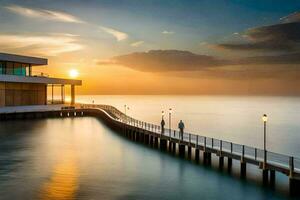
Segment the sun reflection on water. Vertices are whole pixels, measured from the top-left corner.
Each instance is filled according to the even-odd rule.
[[[78,181],[79,175],[77,163],[76,158],[72,150],[67,152],[60,155],[63,155],[62,160],[54,166],[54,169],[49,181],[46,182],[43,186],[41,190],[40,197],[40,199],[45,200],[53,199],[57,200],[66,199],[75,199],[77,190],[78,190]]]

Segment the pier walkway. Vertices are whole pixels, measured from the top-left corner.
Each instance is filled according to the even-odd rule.
[[[191,157],[193,149],[196,162],[200,160],[200,152],[202,152],[203,160],[204,164],[211,165],[211,155],[214,154],[219,157],[219,167],[224,168],[224,158],[227,158],[227,169],[231,171],[232,164],[232,160],[238,160],[240,163],[240,173],[241,177],[246,177],[247,164],[257,165],[262,171],[263,184],[275,185],[275,175],[277,171],[288,176],[290,184],[291,193],[298,193],[300,188],[300,158],[295,157],[269,151],[266,151],[266,160],[264,157],[264,150],[245,145],[199,135],[185,132],[181,136],[178,130],[165,129],[162,133],[161,127],[157,125],[138,120],[126,115],[114,107],[109,105],[97,105],[85,104],[80,106],[82,108],[89,109],[98,109],[103,111],[107,116],[121,127],[123,133],[130,138],[137,141],[141,141],[147,144],[152,144],[162,149],[174,152],[178,151],[179,155],[183,156],[187,153],[188,157]]]
[[[13,112],[0,113],[0,121],[11,119],[18,119],[50,117],[70,117],[93,116],[101,119],[111,127],[134,141],[141,142],[174,153],[178,152],[179,156],[187,156],[191,158],[193,149],[194,160],[199,161],[202,155],[203,164],[210,165],[212,154],[215,154],[219,160],[219,166],[222,170],[224,166],[224,159],[226,158],[227,169],[230,171],[232,167],[232,161],[237,159],[240,163],[240,174],[242,178],[246,177],[247,168],[247,164],[257,165],[262,171],[262,180],[265,185],[274,185],[276,172],[282,173],[288,176],[290,185],[291,194],[299,194],[300,184],[300,158],[269,151],[266,151],[266,159],[264,158],[265,152],[261,149],[252,147],[245,145],[199,135],[185,132],[181,136],[179,131],[167,129],[162,130],[160,126],[135,119],[126,115],[114,107],[109,105],[83,104],[76,104],[75,109],[63,110],[50,110],[26,112],[19,111]]]

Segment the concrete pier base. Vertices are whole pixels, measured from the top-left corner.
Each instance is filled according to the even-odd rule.
[[[198,162],[199,162],[200,158],[200,150],[199,149],[195,149],[195,161]]]
[[[179,155],[183,157],[185,156],[185,145],[183,144],[179,144]]]
[[[240,174],[241,178],[246,178],[246,162],[241,161],[241,167],[240,165],[241,170]]]
[[[160,149],[163,150],[167,150],[167,140],[166,139],[162,139],[161,137],[160,142]]]

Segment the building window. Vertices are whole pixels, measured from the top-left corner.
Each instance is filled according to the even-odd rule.
[[[23,64],[19,63],[14,63],[14,70],[13,74],[16,75],[21,76],[25,76],[26,74],[26,69],[25,69]]]
[[[13,63],[11,62],[7,62],[6,65],[6,74],[11,75],[13,75],[13,70],[14,72],[13,67]]]
[[[1,62],[0,60],[0,74],[5,74],[5,62]]]

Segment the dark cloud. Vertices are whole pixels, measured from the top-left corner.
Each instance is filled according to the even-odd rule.
[[[142,52],[134,53],[126,55],[119,56],[112,58],[111,63],[116,64],[122,65],[139,71],[152,72],[177,71],[195,71],[204,70],[208,68],[220,66],[224,65],[228,63],[228,61],[205,55],[200,55],[192,53],[188,51],[170,50],[152,50],[148,52]],[[98,64],[107,64],[107,62],[101,62]]]
[[[280,23],[273,25],[254,28],[248,30],[244,33],[244,37],[249,40],[242,43],[230,43],[218,44],[217,47],[232,50],[258,50],[274,52],[275,51],[283,52],[300,51],[300,16],[299,12],[290,15],[281,19]]]
[[[214,78],[237,79],[241,79],[248,78],[246,79],[264,78],[283,79],[287,80],[291,79],[295,80],[300,78],[300,53],[279,54],[270,56],[264,56],[246,57],[227,60],[222,60],[212,56],[198,55],[187,51],[171,50],[151,50],[153,51],[134,53],[115,57],[110,60],[97,62],[100,65],[117,64],[139,71],[161,73],[168,74],[168,76],[186,77],[193,78]]]
[[[268,56],[261,56],[249,57],[238,59],[232,62],[233,64],[246,65],[259,65],[263,64],[272,65],[281,65],[290,64],[288,65],[300,64],[300,53],[291,53],[289,54],[284,54]],[[300,70],[300,65],[299,68]]]

